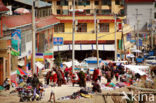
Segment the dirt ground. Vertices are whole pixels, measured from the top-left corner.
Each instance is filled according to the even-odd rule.
[[[50,86],[46,88],[45,87],[45,91],[43,99],[41,101],[33,102],[25,102],[28,103],[48,103],[49,98],[50,94],[51,91],[53,90],[55,94],[56,98],[56,102],[59,103],[106,103],[105,101],[106,99],[107,103],[125,103],[125,101],[121,101],[122,97],[120,96],[113,97],[109,96],[106,97],[104,101],[104,99],[102,95],[100,94],[94,94],[92,98],[82,98],[78,99],[62,100],[58,100],[58,98],[60,98],[64,96],[72,95],[74,91],[75,92],[76,92],[80,90],[81,88],[77,85],[76,85],[73,87],[71,83],[70,84],[64,85],[63,85],[60,87],[52,87]],[[19,103],[19,98],[16,93],[14,94],[12,94],[8,93],[12,90],[8,91],[0,91],[0,103]],[[106,90],[102,90],[102,94],[107,93],[111,93],[120,92],[120,93],[124,91],[124,92],[128,92],[129,90],[125,87],[123,88],[119,88],[112,91]],[[87,85],[87,87],[92,87],[91,82],[88,82]],[[104,78],[102,79],[103,83],[106,83],[106,81]],[[147,103],[156,103],[154,102],[144,102]],[[114,83],[117,81],[113,80]],[[156,98],[155,96],[155,100],[156,102]]]

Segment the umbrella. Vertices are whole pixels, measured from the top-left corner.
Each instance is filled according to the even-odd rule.
[[[132,54],[127,54],[126,57],[129,58],[133,58],[136,57]]]
[[[29,13],[31,12],[27,9],[23,8],[17,8],[17,9],[13,11],[16,13],[22,14]]]
[[[136,49],[134,50],[132,50],[132,52],[141,53],[141,51]]]

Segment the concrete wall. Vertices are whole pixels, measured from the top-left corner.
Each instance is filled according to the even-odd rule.
[[[130,24],[132,27],[134,31],[134,25],[136,29],[137,25],[136,12],[137,14],[136,9],[138,9],[138,14],[141,14],[138,16],[139,22],[139,30],[142,31],[146,31],[147,25],[148,22],[149,24],[149,20],[154,18],[154,12],[153,14],[154,10],[154,6],[153,3],[131,3],[127,4],[126,8],[127,8],[126,12],[127,16],[127,24]]]
[[[76,32],[75,35],[75,40],[96,40],[95,38],[95,36],[96,38],[95,33],[90,32],[94,30],[94,23],[87,23],[87,32]],[[54,37],[63,37],[65,41],[66,40],[72,40],[72,23],[65,23],[65,32],[55,33],[54,32]],[[99,36],[106,35],[99,39],[100,40],[114,40],[114,23],[109,23],[109,30],[110,32],[104,32],[98,33],[98,37]],[[121,39],[121,32],[117,32],[117,39]],[[109,34],[107,33],[111,33]],[[105,34],[107,34],[109,35],[107,35]]]
[[[107,10],[108,9],[109,10],[110,8],[112,13],[116,13],[116,14],[120,12],[121,9],[123,9],[123,6],[117,5],[115,4],[115,0],[111,0],[111,6],[105,5],[101,5],[102,0],[99,0],[98,1],[99,1],[99,5],[95,5],[95,3],[93,2],[97,1],[97,0],[90,0],[90,5],[83,6],[82,4],[82,6],[78,5],[77,4],[75,8],[78,9],[84,9],[82,10],[88,9],[92,9],[90,10],[97,9],[106,9]],[[52,14],[57,15],[57,9],[64,10],[68,10],[72,8],[72,0],[68,0],[68,6],[63,6],[57,5],[57,1],[59,0],[52,0]],[[89,12],[92,13],[93,13],[93,11]]]

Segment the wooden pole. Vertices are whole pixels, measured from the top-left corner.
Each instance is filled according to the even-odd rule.
[[[3,36],[3,21],[2,20],[3,20],[1,15],[1,36],[2,38]]]

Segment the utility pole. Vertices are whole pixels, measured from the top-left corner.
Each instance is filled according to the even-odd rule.
[[[99,56],[98,43],[98,34],[97,25],[96,12],[96,8],[94,11],[94,23],[95,31],[94,29],[96,36],[96,46],[97,58],[97,68],[99,68]]]
[[[151,36],[151,45],[153,51],[153,26],[152,13],[152,7],[150,10],[150,22],[151,28],[150,26]]]
[[[114,53],[115,57],[114,60],[117,61],[117,39],[116,34],[117,28],[117,24],[116,17],[117,19],[116,14],[114,14],[115,24],[115,35],[114,33],[115,41],[115,46],[114,44],[115,51],[115,55]]]
[[[73,16],[73,24],[72,37],[72,70],[74,73],[75,64],[74,66],[75,54],[75,46],[74,48],[75,44],[75,0],[73,0],[73,14],[72,12]]]
[[[122,42],[124,54],[124,58],[126,61],[126,54],[124,41],[124,33],[123,29],[124,27],[124,23],[122,23]]]
[[[36,49],[36,42],[35,44],[36,40],[35,37],[36,33],[35,20],[35,0],[33,0],[32,11],[32,68],[33,66],[32,71],[33,74],[36,73],[35,66],[35,56],[36,52],[35,47]]]
[[[137,26],[137,42],[136,40],[137,44],[137,48],[139,51],[139,20],[138,16],[141,15],[143,15],[138,13],[138,9],[136,9],[136,13],[135,16],[136,14]]]

